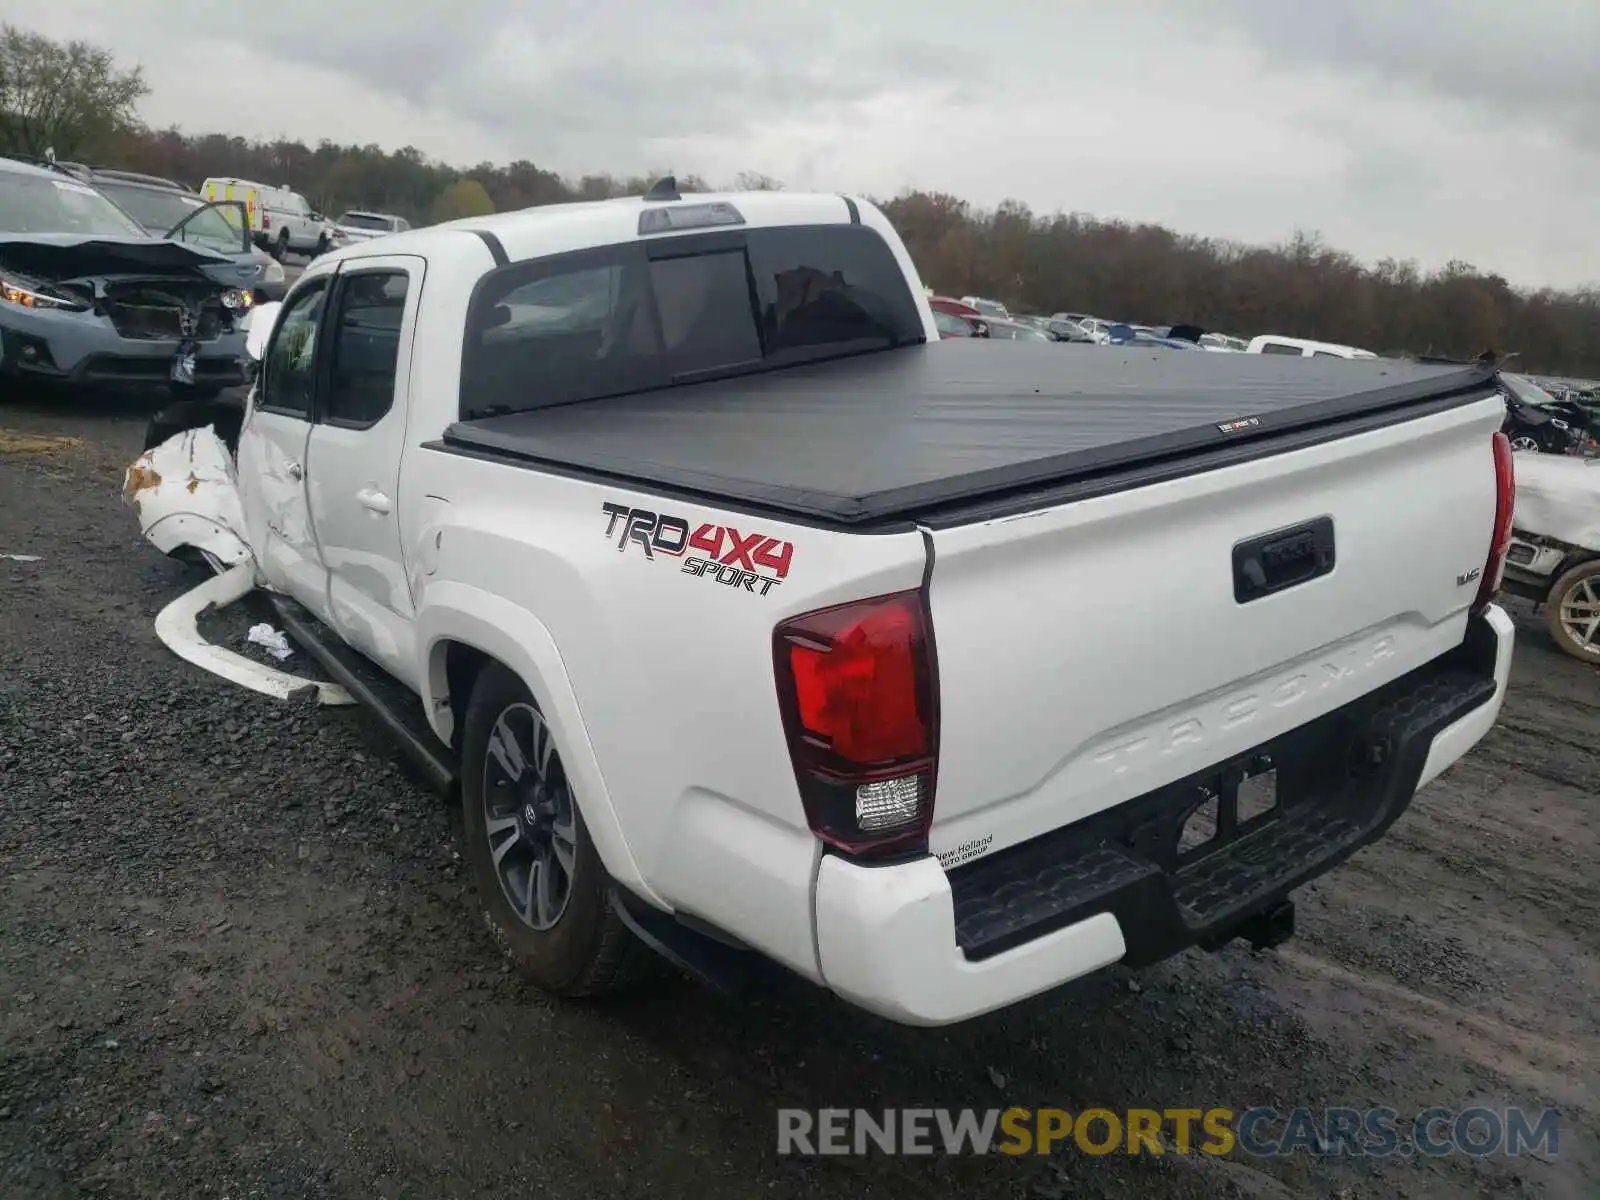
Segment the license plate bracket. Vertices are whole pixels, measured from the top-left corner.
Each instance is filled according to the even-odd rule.
[[[181,342],[170,363],[169,378],[174,383],[191,386],[195,383],[197,363],[197,344],[191,340]]]
[[[1278,771],[1270,756],[1262,754],[1224,768],[1207,781],[1196,786],[1197,800],[1177,831],[1176,856],[1179,864],[1186,864],[1225,848],[1259,826],[1276,818],[1278,811]]]

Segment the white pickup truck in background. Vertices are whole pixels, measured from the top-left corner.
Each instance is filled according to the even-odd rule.
[[[537,983],[561,995],[614,986],[643,942],[696,969],[758,953],[866,1008],[908,1024],[947,1024],[990,1011],[1119,961],[1136,966],[1236,937],[1271,946],[1292,932],[1291,892],[1385,832],[1419,789],[1467,751],[1497,719],[1512,656],[1512,624],[1494,602],[1511,528],[1513,468],[1492,368],[941,340],[906,249],[879,210],[858,198],[770,192],[681,198],[666,180],[645,198],[550,206],[399,233],[313,261],[278,312],[238,436],[234,486],[191,488],[162,458],[210,433],[166,429],[128,480],[148,538],[169,553],[202,544],[213,564],[269,591],[284,625],[460,799],[472,876],[493,923]]]
[[[321,213],[315,211],[305,196],[290,189],[231,177],[211,177],[203,182],[200,190],[209,201],[235,201],[244,204],[253,239],[257,245],[281,262],[289,251],[315,257],[331,245],[331,226]]]

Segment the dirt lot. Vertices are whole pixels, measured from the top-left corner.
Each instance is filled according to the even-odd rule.
[[[363,715],[284,706],[240,691],[178,662],[153,637],[155,612],[198,578],[141,544],[116,490],[143,428],[138,412],[109,402],[67,409],[0,400],[0,431],[81,437],[81,443],[44,444],[0,436],[0,554],[39,555],[33,564],[0,559],[0,1197],[448,1197],[486,1195],[721,1197],[1318,1197],[1323,1199],[1600,1196],[1596,1087],[1600,1080],[1600,836],[1600,673],[1560,657],[1526,611],[1513,690],[1498,729],[1421,798],[1388,838],[1302,895],[1299,939],[1277,953],[1191,953],[1138,977],[1119,970],[954,1031],[903,1031],[858,1014],[798,982],[774,981],[735,1004],[668,975],[636,997],[594,1006],[551,1004],[508,972],[476,913],[446,809],[414,782]],[[1432,1105],[1562,1109],[1559,1156],[1483,1159],[1292,1157],[1267,1161],[1087,1156],[1070,1149],[1047,1159],[779,1159],[775,1149],[776,1107],[1011,1104],[1087,1107],[1391,1106],[1409,1115]]]

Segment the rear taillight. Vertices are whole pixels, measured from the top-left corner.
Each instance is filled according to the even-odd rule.
[[[925,851],[933,811],[938,735],[937,675],[929,614],[922,592],[908,591],[806,613],[784,621],[774,630],[774,660],[780,707],[799,790],[810,827],[819,839],[845,853],[865,857]]]
[[[1493,434],[1493,454],[1496,482],[1496,507],[1491,546],[1474,606],[1475,610],[1482,608],[1493,600],[1499,591],[1512,535],[1515,500],[1515,479],[1514,456],[1509,440],[1503,432]]]

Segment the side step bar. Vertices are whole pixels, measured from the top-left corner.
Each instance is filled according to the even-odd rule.
[[[429,729],[420,727],[421,702],[414,696],[393,685],[386,685],[378,669],[368,665],[336,638],[324,636],[319,621],[294,600],[275,593],[265,593],[286,633],[296,641],[354,700],[372,712],[434,789],[446,796],[452,794],[459,780],[458,767]]]

